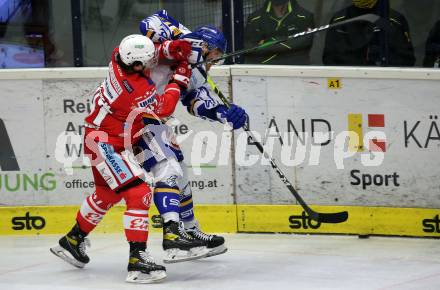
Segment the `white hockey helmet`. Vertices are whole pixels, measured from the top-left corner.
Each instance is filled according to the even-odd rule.
[[[129,66],[136,62],[140,62],[147,68],[151,68],[157,65],[158,57],[154,44],[151,39],[145,36],[138,34],[131,34],[133,35],[126,36],[121,42],[119,46],[119,53],[121,61],[128,66]]]

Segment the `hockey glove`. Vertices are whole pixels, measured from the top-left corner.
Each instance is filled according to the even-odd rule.
[[[216,110],[217,116],[220,122],[224,123],[228,122],[234,130],[243,127],[247,119],[247,115],[244,109],[236,105],[232,104],[231,105],[229,109],[225,106],[221,105],[216,108]]]
[[[163,53],[166,58],[170,60],[174,60],[181,61],[187,60],[192,51],[192,47],[190,42],[183,40],[176,40],[172,41],[168,40],[163,43]]]
[[[171,82],[173,82],[179,85],[182,89],[186,90],[187,89],[189,85],[192,72],[187,61],[184,61],[180,62],[175,70],[174,74],[172,77]]]

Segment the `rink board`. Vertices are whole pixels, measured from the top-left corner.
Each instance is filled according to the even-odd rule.
[[[309,203],[330,206],[344,205],[377,207],[418,208],[440,208],[440,97],[440,71],[417,69],[398,69],[271,66],[260,67],[240,66],[231,66],[234,102],[244,107],[250,117],[250,127],[256,136],[260,135],[262,142],[288,179]],[[245,158],[236,158],[236,165],[247,164],[235,167],[237,204],[291,204],[293,200],[288,190],[268,162],[264,163],[256,146],[247,145]],[[237,129],[234,133],[237,141],[244,134]],[[236,145],[236,156],[241,152]],[[345,136],[349,131],[355,136]]]
[[[22,207],[0,207],[0,235],[19,235],[58,234],[63,233],[70,229],[75,222],[76,214],[79,208],[78,206],[24,206]],[[237,232],[236,207],[228,205],[199,205],[195,210],[199,218],[203,223],[204,228],[212,232],[218,232],[233,233]],[[125,209],[124,205],[119,205],[112,208],[97,227],[95,231],[101,233],[118,233],[123,231],[123,226],[122,219]],[[149,211],[149,216],[158,215],[157,209],[153,206]],[[150,231],[157,232],[162,230],[150,226]]]
[[[197,215],[206,232],[257,232],[366,234],[438,237],[440,233],[440,178],[439,154],[440,144],[440,97],[440,70],[414,69],[271,66],[235,66],[216,68],[212,75],[225,95],[232,95],[235,103],[243,106],[251,117],[251,128],[264,137],[266,130],[290,134],[294,142],[317,133],[330,133],[331,138],[321,146],[319,163],[315,164],[310,149],[301,165],[289,165],[281,147],[281,139],[275,134],[274,157],[286,176],[308,203],[320,205],[312,208],[326,212],[349,210],[350,220],[341,224],[317,224],[307,218],[300,207],[291,205],[296,202],[269,164],[241,165],[238,151],[246,158],[251,155],[261,156],[255,147],[250,145],[240,151],[236,143],[228,144],[230,132],[217,123],[210,123],[190,116],[180,105],[176,114],[180,122],[175,128],[179,137],[189,136],[182,145],[186,155]],[[92,177],[82,154],[83,120],[91,104],[87,101],[106,73],[107,68],[67,68],[36,70],[0,70],[0,140],[4,149],[0,155],[0,205],[9,207],[0,208],[0,234],[39,234],[62,233],[71,227],[78,207],[64,205],[77,204],[94,191]],[[366,139],[363,144],[348,144],[354,155],[344,160],[345,168],[336,169],[336,149],[341,148],[334,137],[347,130],[354,131],[361,135],[375,131],[386,132],[386,140]],[[370,154],[363,146],[378,140],[385,148],[385,160],[380,166],[363,166],[362,157]],[[123,207],[115,207],[96,230],[103,232],[120,232]],[[204,150],[194,150],[194,145],[206,144],[206,155],[214,157],[208,161],[193,157]],[[248,137],[238,129],[233,136],[236,142],[240,136]],[[214,133],[214,139],[205,138],[202,132]],[[227,151],[220,159],[220,148]],[[311,137],[303,142],[311,146]]]
[[[397,208],[375,207],[356,207],[312,206],[316,210],[322,212],[335,212],[347,210],[349,214],[349,218],[346,222],[338,224],[325,224],[310,220],[299,205],[199,205],[195,209],[196,215],[205,231],[227,233],[245,232],[335,234],[380,235],[430,237],[440,237],[440,209]],[[32,206],[28,207],[0,207],[0,235],[63,234],[73,225],[78,206]],[[125,206],[115,206],[105,217],[95,231],[102,233],[118,233],[122,231],[122,217]],[[158,214],[156,208],[152,208],[149,213],[150,217]],[[150,227],[154,233],[160,230]]]
[[[440,209],[403,208],[339,206],[313,206],[312,208],[316,211],[327,213],[344,211],[348,211],[349,217],[346,222],[338,224],[329,224],[319,223],[310,219],[300,206],[280,205],[276,206],[268,205],[239,205],[237,210],[238,220],[238,232],[264,232],[297,233],[340,234],[375,235],[410,236],[431,237],[440,237],[440,222],[439,218],[440,214]]]
[[[234,102],[245,108],[250,117],[250,128],[263,137],[266,145],[273,143],[273,156],[286,177],[309,203],[328,206],[347,205],[354,206],[412,208],[440,208],[440,111],[440,97],[440,70],[425,69],[287,66],[264,66],[235,65],[217,67],[209,72],[225,95],[233,97]],[[97,68],[70,68],[15,70],[0,70],[0,188],[0,206],[45,205],[49,206],[77,204],[94,191],[93,180],[87,160],[82,153],[83,120],[90,109],[90,97],[107,72],[107,67]],[[237,129],[233,134],[217,122],[210,122],[191,116],[180,104],[176,110],[175,129],[184,152],[195,202],[199,204],[293,204],[294,200],[284,184],[254,146],[248,145],[246,133]],[[379,166],[364,165],[363,158],[372,155],[366,148],[370,143],[379,144],[385,149],[384,160]],[[341,159],[341,134],[348,130],[358,133],[363,144],[355,145],[356,138],[349,138],[350,157]],[[370,132],[386,133],[386,138],[367,137]],[[250,156],[256,157],[257,164],[246,164]],[[304,156],[296,153],[302,148],[306,149]],[[312,139],[323,134],[325,140]]]

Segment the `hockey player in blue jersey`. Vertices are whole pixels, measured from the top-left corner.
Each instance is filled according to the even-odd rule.
[[[165,250],[169,248],[168,244],[176,244],[176,241],[169,241],[168,229],[179,224],[179,228],[184,231],[178,238],[184,244],[178,249],[190,251],[183,256],[178,256],[176,248],[172,251],[168,250],[167,261],[172,262],[193,259],[221,254],[227,251],[223,237],[202,232],[194,215],[191,187],[187,178],[186,167],[183,161],[183,154],[179,147],[173,140],[174,134],[169,127],[152,116],[147,115],[144,119],[148,129],[140,143],[143,151],[148,153],[144,156],[144,168],[154,176],[154,201],[163,220],[164,237],[163,246]],[[193,64],[205,60],[211,60],[220,57],[226,50],[227,43],[223,33],[214,26],[208,25],[198,28],[192,32],[183,25],[168,15],[166,11],[161,10],[141,21],[140,26],[141,33],[152,39],[155,43],[161,43],[167,40],[183,39],[192,43],[192,52],[188,61]],[[229,124],[234,130],[240,128],[245,124],[247,117],[245,110],[238,106],[233,105],[229,108],[214,98],[206,85],[206,78],[194,67],[187,91],[181,94],[181,102],[187,109],[190,114],[200,118]],[[152,71],[151,76],[157,87],[160,94],[160,88],[167,84],[172,73],[171,65],[159,65]],[[199,246],[195,251],[192,247],[198,246],[190,244],[191,240],[204,242],[209,252],[204,253]],[[206,71],[210,70],[211,64],[200,67]],[[168,138],[156,138],[165,134]]]

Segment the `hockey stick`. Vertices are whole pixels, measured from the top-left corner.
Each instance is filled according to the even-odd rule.
[[[270,41],[264,43],[255,47],[245,49],[233,52],[211,60],[204,60],[191,65],[193,68],[206,63],[215,63],[221,60],[231,57],[252,52],[274,45],[282,43],[292,39],[300,38],[306,36],[310,35],[327,30],[353,23],[358,22],[366,22],[375,23],[381,18],[377,15],[373,14],[367,14],[349,19],[339,22],[319,27],[309,30],[297,33],[289,36],[283,39]]]
[[[275,162],[275,161],[265,150],[262,144],[258,142],[253,134],[250,130],[249,123],[247,120],[243,128],[252,141],[253,139],[253,144],[257,147],[261,154],[270,161],[272,167],[277,173],[280,178],[289,190],[311,219],[319,222],[326,223],[342,223],[348,219],[348,212],[346,211],[335,213],[319,213],[311,209],[306,203],[293,186]],[[210,76],[208,76],[205,70],[199,67],[196,67],[205,78],[213,91],[217,94],[224,104],[229,108],[231,105],[227,99],[214,82]]]

